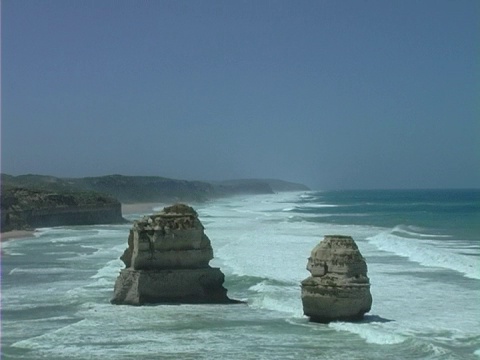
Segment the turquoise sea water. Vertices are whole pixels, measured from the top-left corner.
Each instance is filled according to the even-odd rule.
[[[431,191],[365,191],[305,192],[231,198],[195,205],[214,249],[215,258],[210,265],[220,267],[225,274],[230,297],[247,301],[247,305],[166,305],[139,307],[109,305],[114,282],[123,263],[118,259],[126,246],[130,225],[43,228],[32,238],[10,241],[2,244],[2,359],[326,359],[480,359],[480,190]],[[352,235],[367,261],[373,299],[372,309],[363,321],[356,323],[336,322],[325,325],[309,323],[302,313],[299,282],[310,274],[305,269],[310,250],[327,234]],[[140,218],[142,214],[133,214],[130,219]]]

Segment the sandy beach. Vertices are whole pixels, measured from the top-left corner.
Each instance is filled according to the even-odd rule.
[[[4,241],[8,240],[21,238],[32,237],[35,231],[31,230],[11,230],[13,231],[3,232],[0,235],[0,241]]]

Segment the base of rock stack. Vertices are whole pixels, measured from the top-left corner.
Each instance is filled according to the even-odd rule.
[[[350,284],[347,286],[323,286],[318,279],[311,277],[306,279],[302,283],[302,300],[304,313],[312,322],[327,323],[333,321],[358,321],[363,319],[365,313],[369,312],[371,308],[372,299],[368,285],[360,284]]]
[[[224,276],[220,269],[207,267],[209,268],[193,269],[151,270],[136,270],[129,268],[121,270],[120,274],[116,281],[114,291],[114,296],[110,303],[114,304],[137,305],[148,304],[172,304],[187,303],[191,304],[206,303],[225,304],[238,302],[227,297],[227,291],[223,286]]]

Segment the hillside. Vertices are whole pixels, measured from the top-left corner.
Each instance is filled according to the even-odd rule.
[[[122,222],[121,211],[121,203],[162,202],[197,202],[227,196],[246,194],[270,194],[280,191],[288,191],[309,190],[304,185],[291,183],[279,180],[235,180],[220,182],[187,181],[154,176],[132,176],[112,175],[97,177],[73,178],[60,178],[42,175],[25,175],[15,176],[1,173],[1,231],[39,227],[81,224],[115,223]]]
[[[144,202],[193,201],[203,201],[213,198],[232,195],[247,194],[266,194],[283,191],[300,191],[309,190],[305,185],[278,180],[266,179],[268,180],[258,179],[234,180],[218,182],[192,181],[180,180],[154,176],[134,176],[112,175],[97,177],[73,178],[59,178],[51,176],[37,175],[27,175],[13,176],[6,174],[1,174],[2,184],[54,191],[66,192],[85,191],[92,191],[109,195],[124,203]]]

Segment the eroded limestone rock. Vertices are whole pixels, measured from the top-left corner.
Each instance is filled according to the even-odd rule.
[[[115,285],[112,303],[138,305],[148,303],[225,303],[234,302],[227,297],[227,291],[223,286],[224,276],[220,269],[210,267],[209,262],[213,257],[213,252],[209,238],[204,233],[204,229],[194,209],[184,204],[178,204],[165,208],[162,212],[149,216],[135,222],[130,232],[128,240],[128,246],[121,258],[127,267],[121,271]]]
[[[302,281],[302,299],[304,314],[310,317],[310,321],[321,322],[327,322],[335,320],[359,320],[370,310],[372,302],[369,279],[367,275],[367,265],[356,244],[350,236],[328,235],[311,251],[311,256],[308,260],[307,269],[313,275]]]

